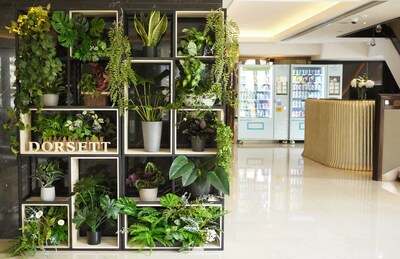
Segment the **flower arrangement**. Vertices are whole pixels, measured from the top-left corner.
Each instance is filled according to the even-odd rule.
[[[140,168],[131,168],[129,171],[130,174],[126,180],[126,184],[130,186],[134,186],[138,189],[144,189],[155,188],[165,183],[165,178],[163,174],[154,163],[148,161],[143,170],[139,167]]]
[[[366,92],[368,88],[370,88],[374,87],[375,82],[371,80],[370,81],[366,75],[362,76],[359,76],[353,79],[352,78],[351,85],[354,88],[356,88],[358,95],[358,99],[361,100],[366,99]]]

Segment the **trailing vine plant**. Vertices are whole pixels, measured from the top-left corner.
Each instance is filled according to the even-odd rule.
[[[110,44],[109,51],[110,59],[107,67],[109,71],[110,75],[108,87],[107,89],[110,93],[110,98],[113,106],[118,105],[121,115],[124,113],[124,108],[128,106],[128,99],[127,94],[125,91],[125,86],[128,87],[133,84],[133,85],[137,85],[137,78],[135,73],[131,65],[131,49],[129,41],[127,36],[125,36],[122,22],[119,22],[110,30],[108,36],[109,36]]]
[[[224,168],[226,173],[227,173],[229,177],[231,174],[232,152],[232,147],[231,143],[233,135],[233,134],[230,127],[223,122],[217,120],[216,123],[216,138],[215,140],[217,144],[217,161],[216,165],[222,168]]]
[[[213,46],[214,55],[215,59],[212,68],[212,73],[214,76],[211,88],[216,92],[218,97],[222,100],[222,96],[225,91],[226,94],[226,102],[233,107],[237,105],[236,95],[230,87],[230,78],[235,66],[235,64],[239,54],[239,46],[238,42],[239,34],[239,27],[233,20],[225,21],[224,13],[220,8],[208,14],[206,18],[206,25],[204,30],[204,34],[208,34],[213,33],[215,38]]]

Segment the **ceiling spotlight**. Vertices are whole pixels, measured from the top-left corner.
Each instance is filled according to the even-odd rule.
[[[352,19],[351,20],[352,25],[353,24],[357,24],[358,22],[358,18],[354,18]]]
[[[375,29],[377,33],[381,33],[382,31],[382,26],[379,24],[378,24]]]

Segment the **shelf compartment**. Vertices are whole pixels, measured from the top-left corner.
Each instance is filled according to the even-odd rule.
[[[129,155],[147,155],[151,156],[158,155],[172,155],[172,132],[173,128],[172,123],[172,111],[163,111],[162,118],[163,123],[160,150],[159,152],[145,152],[144,149],[141,122],[142,120],[136,111],[126,110],[124,118],[124,154]],[[132,60],[132,66],[139,76],[146,78],[154,78],[164,71],[169,70],[169,73],[157,83],[151,85],[150,89],[159,88],[156,90],[163,90],[166,94],[167,103],[172,103],[173,97],[172,81],[173,79],[173,60]],[[129,89],[125,86],[125,94],[130,99],[134,98],[136,94],[134,88]]]
[[[182,30],[186,28],[189,29],[193,27],[203,32],[206,22],[206,18],[208,14],[212,13],[212,11],[175,11],[175,33],[174,37],[175,39],[175,43],[174,56],[178,58],[183,58],[186,56],[179,55],[178,48],[179,50],[180,45],[179,43],[180,39],[179,37],[183,35]],[[203,58],[207,59],[213,56],[196,56],[199,58]]]
[[[30,203],[28,202],[21,205],[21,212],[22,210],[21,217],[21,224],[22,228],[27,224],[27,220],[29,220],[29,216],[27,219],[27,209],[32,208],[37,208],[35,211],[39,212],[39,210],[43,212],[39,219],[47,216],[49,206],[50,207],[55,207],[64,208],[65,210],[65,218],[57,218],[56,221],[56,225],[58,222],[58,220],[63,219],[64,221],[64,226],[68,226],[67,234],[68,236],[64,242],[63,240],[60,244],[56,245],[47,245],[42,248],[49,249],[66,249],[70,248],[70,232],[69,225],[70,227],[69,208],[69,204],[49,204],[44,202],[42,203]],[[33,218],[34,217],[36,216],[32,214]],[[42,210],[38,209],[38,208],[42,208]]]
[[[60,113],[72,113],[76,114],[85,111],[93,111],[97,114],[99,113],[106,114],[115,125],[116,127],[115,139],[112,143],[107,145],[107,150],[87,150],[84,146],[89,144],[81,144],[82,150],[79,151],[80,146],[76,144],[69,151],[62,141],[52,144],[46,144],[42,146],[43,143],[40,143],[37,138],[34,138],[33,133],[28,126],[24,130],[20,130],[20,153],[24,155],[96,155],[118,155],[119,153],[120,138],[119,134],[120,122],[118,109],[114,108],[85,108],[87,107],[73,108],[55,107],[53,108],[45,108],[41,109],[41,113],[47,113],[51,114]],[[25,125],[32,125],[32,115],[36,114],[37,109],[30,109],[30,113],[22,114],[21,118]],[[58,151],[51,151],[55,148]],[[106,138],[104,142],[109,142]],[[45,150],[41,150],[43,146]],[[102,148],[105,148],[104,144]],[[77,151],[72,149],[78,149]],[[86,142],[83,141],[79,143]]]
[[[212,139],[208,139],[206,144],[206,148],[203,152],[198,152],[192,151],[190,143],[190,137],[182,133],[185,127],[184,122],[182,127],[180,127],[181,121],[187,112],[190,116],[194,116],[189,113],[208,112],[212,112],[216,118],[220,121],[224,121],[224,110],[219,108],[207,109],[201,109],[190,108],[184,109],[174,110],[174,116],[177,122],[174,128],[174,133],[175,145],[174,154],[179,155],[197,156],[210,155],[215,155],[217,152],[216,142]],[[215,133],[210,137],[215,139]]]
[[[111,192],[115,194],[115,198],[118,199],[120,191],[119,183],[120,175],[119,169],[120,167],[120,162],[119,157],[71,157],[71,177],[72,193],[74,190],[74,184],[81,178],[87,175],[93,175],[99,172],[99,170],[103,170],[108,173],[106,176],[111,184]],[[107,229],[113,234],[111,235],[102,234],[101,243],[95,246],[87,244],[86,237],[81,230],[77,230],[73,222],[71,226],[72,248],[75,249],[119,249],[120,245],[120,235],[118,231],[120,228],[119,216],[116,221],[116,226],[111,229]],[[75,201],[75,196],[71,196],[71,217],[73,217],[76,210],[74,205]],[[113,178],[116,182],[113,183]]]

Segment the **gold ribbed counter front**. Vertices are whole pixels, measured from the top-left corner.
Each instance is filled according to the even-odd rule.
[[[372,153],[375,101],[336,100],[320,99],[307,99],[305,107],[306,112],[305,119],[305,135],[303,156],[330,167],[354,170],[372,170]]]

